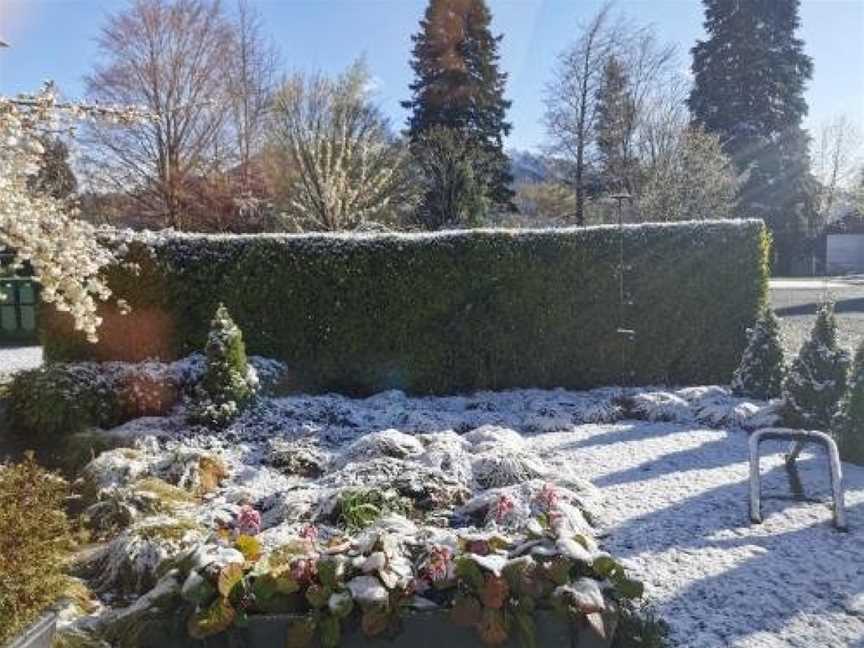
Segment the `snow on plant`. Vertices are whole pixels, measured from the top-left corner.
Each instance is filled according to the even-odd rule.
[[[398,627],[401,610],[417,601],[411,597],[435,591],[434,598],[450,611],[453,624],[473,627],[486,645],[501,645],[515,632],[526,645],[534,645],[534,610],[538,607],[556,607],[572,617],[582,619],[615,608],[614,602],[642,596],[642,584],[629,578],[620,564],[583,538],[559,538],[557,531],[545,531],[531,543],[524,543],[514,536],[488,535],[489,552],[475,553],[476,541],[465,540],[457,550],[438,544],[414,546],[378,528],[341,544],[306,542],[299,538],[254,561],[190,573],[186,582],[210,579],[210,588],[184,587],[185,598],[197,608],[188,625],[191,636],[200,639],[223,631],[256,613],[290,611],[298,617],[288,630],[288,645],[299,647],[318,644],[325,647],[338,647],[346,623],[352,617],[358,620],[363,633],[370,639]],[[583,548],[571,555],[553,550],[562,539]]]
[[[206,346],[206,372],[195,393],[196,401],[190,412],[191,420],[216,427],[222,426],[234,418],[242,408],[254,395],[258,387],[257,374],[248,362],[241,331],[232,319],[224,305],[220,303],[211,322],[211,327]]]
[[[69,312],[77,330],[82,330],[91,343],[97,340],[96,332],[101,320],[97,313],[98,302],[109,300],[111,292],[101,275],[102,269],[117,260],[115,253],[98,243],[97,228],[77,218],[77,210],[72,204],[34,188],[30,180],[39,171],[43,148],[39,138],[60,131],[73,132],[73,123],[88,118],[122,124],[132,123],[145,118],[139,110],[58,102],[53,84],[46,83],[38,93],[12,98],[0,96],[0,244],[14,251],[14,263],[17,267],[26,262],[32,266],[35,278],[41,285],[41,297],[59,310]],[[117,302],[123,310],[126,306],[121,300]]]
[[[731,387],[735,395],[755,398],[765,400],[778,397],[781,392],[785,369],[779,323],[772,309],[766,307],[752,328],[747,330],[748,343],[738,368],[734,372]]]
[[[817,317],[809,338],[804,344],[791,366],[783,385],[783,414],[786,424],[793,427],[824,430],[828,429],[840,399],[845,392],[850,361],[848,352],[837,346],[837,327],[832,303],[828,302],[820,306]]]
[[[832,422],[831,430],[837,442],[839,451],[842,459],[864,465],[864,341],[862,341],[856,351],[850,376],[848,390],[841,401],[839,409]]]

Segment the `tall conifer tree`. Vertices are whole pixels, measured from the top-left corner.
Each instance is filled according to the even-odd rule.
[[[418,143],[431,128],[441,127],[454,129],[484,151],[476,162],[489,199],[496,204],[510,206],[513,193],[509,186],[512,181],[508,159],[503,150],[503,139],[511,131],[511,124],[506,121],[506,113],[512,103],[503,98],[507,75],[499,70],[499,45],[503,36],[493,36],[490,29],[491,14],[484,0],[430,0],[424,17],[420,22],[420,31],[412,37],[414,44],[411,63],[416,80],[409,86],[413,97],[401,104],[411,111],[408,121],[408,135],[413,143]]]
[[[732,158],[741,176],[738,209],[740,215],[763,218],[772,229],[781,272],[791,270],[800,242],[813,232],[807,231],[815,216],[815,180],[810,172],[809,138],[800,125],[808,110],[804,95],[806,83],[812,76],[813,62],[804,52],[804,42],[794,35],[800,25],[798,0],[704,0],[707,40],[698,42],[692,51],[695,83],[688,102],[694,121],[720,136],[726,153]]]
[[[609,191],[627,190],[631,193],[635,192],[633,177],[636,171],[636,161],[630,146],[636,118],[636,107],[630,91],[628,74],[622,62],[614,55],[609,57],[604,66],[602,81],[596,92],[597,109],[596,124],[597,146],[599,154],[600,170],[605,187]]]

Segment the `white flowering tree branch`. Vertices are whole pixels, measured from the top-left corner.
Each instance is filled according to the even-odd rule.
[[[48,82],[38,93],[10,98],[0,96],[0,244],[14,253],[13,268],[28,262],[41,288],[42,299],[71,314],[76,329],[84,332],[90,341],[97,341],[96,332],[101,320],[97,313],[98,302],[108,300],[112,294],[101,274],[102,269],[116,260],[114,253],[99,243],[97,228],[79,219],[73,203],[53,197],[34,188],[29,179],[39,171],[43,149],[39,138],[47,133],[63,131],[74,133],[74,123],[87,119],[107,120],[121,125],[145,118],[144,114],[133,108],[106,107],[59,102],[52,85]]]

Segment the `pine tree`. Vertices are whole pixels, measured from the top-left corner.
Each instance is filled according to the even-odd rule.
[[[224,305],[220,304],[211,323],[206,346],[206,371],[195,393],[195,403],[190,412],[190,418],[194,421],[217,427],[226,424],[247,404],[257,389],[258,381],[254,371],[248,364],[242,333],[231,317]]]
[[[856,351],[850,377],[848,390],[841,401],[839,409],[832,423],[832,432],[837,442],[842,459],[864,465],[864,341],[862,341]]]
[[[437,126],[455,129],[484,152],[476,164],[486,190],[487,197],[495,204],[512,207],[513,191],[509,188],[512,181],[509,161],[503,149],[503,139],[511,131],[511,124],[504,119],[511,103],[503,98],[507,75],[499,70],[499,46],[503,36],[493,36],[490,29],[491,14],[484,0],[430,0],[418,33],[411,37],[414,44],[411,65],[416,78],[410,86],[412,98],[401,103],[403,107],[410,110],[407,133],[412,143],[417,144],[428,130]]]
[[[457,130],[441,127],[435,127],[424,133],[413,147],[413,159],[420,173],[423,201],[414,214],[418,224],[427,229],[434,230],[450,227],[476,226],[482,223],[489,210],[488,200],[475,171],[475,162],[482,153],[475,150],[470,141],[461,138]]]
[[[820,308],[809,338],[804,344],[792,364],[783,385],[783,416],[786,424],[792,427],[828,430],[838,404],[846,389],[849,366],[849,354],[837,345],[837,328],[832,303],[825,303]]]
[[[741,360],[739,367],[735,370],[731,384],[734,395],[744,396],[766,400],[778,397],[781,392],[785,370],[783,352],[778,321],[772,309],[766,307],[753,327],[748,330],[748,343]]]
[[[30,177],[29,186],[31,190],[47,194],[58,200],[68,198],[77,191],[77,179],[69,163],[69,148],[60,138],[46,136],[39,139],[43,149],[40,166],[37,173]]]
[[[726,152],[736,165],[742,180],[739,192],[739,213],[743,215],[763,218],[772,230],[779,257],[778,271],[789,271],[800,243],[807,236],[809,224],[814,221],[816,183],[810,172],[809,138],[800,125],[807,112],[804,89],[813,72],[812,60],[803,52],[804,42],[794,35],[799,26],[799,0],[704,0],[706,18],[704,25],[709,37],[694,47],[692,68],[695,80],[688,102],[693,121],[720,136]]]
[[[609,57],[605,64],[601,83],[596,92],[597,114],[595,127],[601,177],[607,190],[616,191],[626,190],[631,192],[635,191],[633,176],[635,169],[635,158],[631,149],[631,141],[635,125],[636,107],[630,92],[628,75],[622,63],[614,55]]]

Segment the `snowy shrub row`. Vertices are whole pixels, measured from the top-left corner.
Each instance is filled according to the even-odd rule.
[[[249,352],[286,361],[297,386],[305,390],[371,393],[394,387],[415,393],[447,393],[526,386],[580,388],[619,383],[623,374],[631,384],[699,384],[728,382],[746,344],[744,330],[752,325],[766,297],[768,241],[761,220],[631,225],[623,229],[626,303],[622,322],[619,292],[619,229],[611,226],[549,230],[480,230],[419,234],[205,236],[201,235],[136,235],[124,244],[127,260],[138,262],[137,272],[125,265],[111,270],[109,285],[132,305],[132,313],[125,316],[106,307],[98,345],[90,345],[72,330],[65,315],[50,313],[46,319],[45,350],[48,360],[176,358],[203,347],[209,322],[218,303],[224,302],[243,332]],[[636,330],[635,344],[616,332],[620,327]]]
[[[16,435],[29,438],[49,440],[61,435],[70,435],[95,427],[108,428],[141,416],[157,416],[166,414],[184,397],[193,395],[194,388],[205,374],[206,358],[200,354],[195,354],[171,363],[152,361],[138,363],[108,362],[55,363],[16,373],[9,386],[8,397],[8,426]],[[268,387],[278,381],[284,369],[278,362],[252,357],[250,361],[261,381]]]

